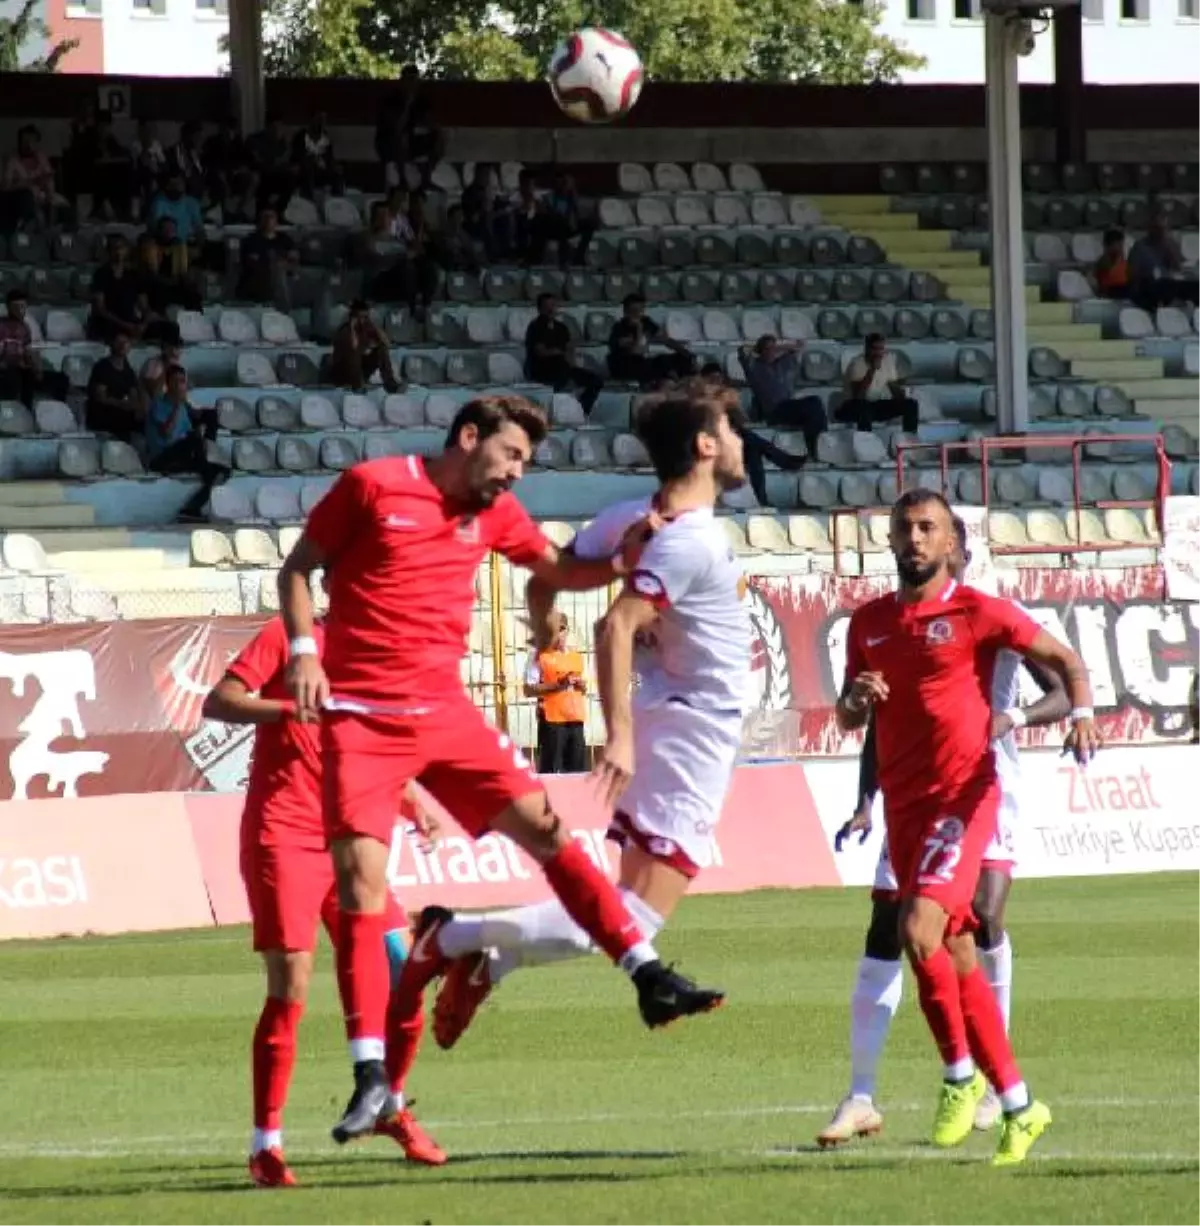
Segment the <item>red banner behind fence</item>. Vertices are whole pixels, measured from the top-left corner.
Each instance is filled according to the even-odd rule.
[[[240,618],[198,622],[160,621],[4,627],[0,637],[0,799],[89,796],[158,791],[238,792],[244,783],[251,730],[203,722],[198,715],[204,695],[262,619]],[[1187,691],[1196,658],[1200,606],[1163,600],[1161,570],[1148,567],[1117,570],[1030,569],[1000,576],[1001,593],[1020,600],[1049,629],[1078,647],[1091,669],[1104,734],[1109,743],[1175,740],[1185,736]],[[758,757],[822,756],[851,750],[836,728],[831,709],[842,674],[846,625],[852,608],[892,586],[889,577],[853,579],[808,575],[752,578],[752,604],[758,640],[755,658],[758,709],[749,729],[749,750]]]

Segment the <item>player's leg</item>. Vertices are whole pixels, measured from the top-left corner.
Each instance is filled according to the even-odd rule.
[[[878,1063],[902,995],[903,978],[899,929],[900,905],[893,878],[890,889],[878,889],[873,893],[871,918],[851,997],[851,1082],[849,1092],[837,1107],[829,1124],[818,1134],[817,1142],[824,1147],[846,1143],[858,1136],[873,1135],[882,1129],[883,1118],[874,1101]],[[881,863],[887,866],[886,851],[881,856]]]
[[[477,1011],[498,984],[515,969],[543,965],[592,954],[598,948],[556,899],[519,908],[470,916],[456,916],[439,931],[439,946],[453,960],[438,995],[434,1013],[434,1035],[440,1047],[452,1048],[472,1022]],[[629,841],[623,846],[618,891],[626,909],[635,917],[644,939],[653,942],[682,897],[695,874],[685,872]]]
[[[323,722],[323,779],[325,824],[336,877],[340,921],[335,956],[338,983],[356,1086],[341,1120],[332,1131],[338,1144],[372,1132],[379,1117],[390,1110],[391,1092],[385,1064],[387,1016],[391,984],[385,941],[388,898],[387,869],[391,840],[404,789],[412,773],[417,733],[398,722],[335,714]]]
[[[977,921],[974,937],[978,961],[999,1005],[1006,1031],[1010,1029],[1012,971],[1012,948],[1004,923],[1006,904],[1011,885],[1011,862],[985,860],[974,902],[974,910]],[[1002,1112],[1001,1102],[991,1085],[976,1110],[975,1127],[981,1131],[990,1130],[998,1121]]]
[[[566,828],[520,750],[488,724],[474,707],[465,703],[446,717],[440,743],[420,781],[475,838],[491,830],[509,837],[541,866],[547,881],[568,914],[634,982],[644,1022],[653,1028],[679,1017],[712,1009],[724,999],[721,992],[702,989],[662,964],[617,891]],[[453,917],[442,908],[426,908],[417,926],[413,949],[403,977],[414,992],[447,969],[449,960],[439,944],[438,931]]]
[[[244,849],[242,865],[251,907],[255,949],[263,955],[268,991],[252,1039],[253,1131],[249,1164],[251,1178],[261,1186],[292,1186],[296,1182],[284,1158],[283,1115],[295,1061],[298,1028],[304,1011],[311,974],[317,922],[322,897],[330,889],[331,873],[328,858],[318,849],[255,846]]]

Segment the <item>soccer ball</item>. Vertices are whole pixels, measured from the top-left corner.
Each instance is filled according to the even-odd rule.
[[[610,122],[628,113],[637,102],[643,82],[643,67],[636,49],[620,34],[601,28],[586,27],[570,35],[555,49],[549,66],[548,79],[555,102],[568,117],[583,123],[594,124]]]

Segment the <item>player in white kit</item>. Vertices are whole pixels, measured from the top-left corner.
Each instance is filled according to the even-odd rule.
[[[615,808],[608,836],[621,847],[619,887],[623,900],[648,939],[661,930],[696,875],[714,862],[714,837],[740,746],[750,671],[752,637],[744,576],[714,510],[719,493],[745,482],[741,440],[730,419],[738,412],[736,397],[690,380],[643,404],[636,425],[661,482],[658,494],[609,507],[577,535],[570,548],[583,557],[609,557],[630,527],[653,509],[664,522],[650,538],[626,586],[597,627],[596,650],[599,688],[608,740],[595,776],[603,798]],[[434,1034],[442,1048],[453,1047],[495,985],[516,968],[581,956],[594,950],[589,939],[555,899],[541,904],[449,920],[438,932],[439,946],[452,959],[435,1007]],[[552,591],[530,591],[530,606],[536,628],[551,605]]]
[[[1015,728],[1053,724],[1067,717],[1071,706],[1061,679],[1004,650],[998,654],[992,676],[993,744],[1002,795],[997,830],[985,854],[973,906],[978,922],[975,936],[980,963],[996,995],[1007,1027],[1011,1005],[1012,952],[1003,921],[1016,855],[1019,810],[1020,774]],[[885,840],[881,850],[872,893],[873,911],[851,1001],[852,1076],[849,1094],[839,1104],[829,1125],[816,1137],[821,1147],[832,1146],[881,1131],[883,1118],[874,1100],[878,1061],[901,998],[903,981],[899,929],[899,895]],[[835,850],[854,832],[864,841],[877,817],[884,816],[875,776],[874,726],[869,726],[861,757],[858,802],[854,817],[842,827],[835,839]],[[1018,706],[1020,669],[1023,663],[1042,690],[1043,697],[1027,708]],[[991,1129],[1000,1115],[999,1100],[990,1090],[976,1110],[976,1128]],[[965,524],[957,516],[953,519],[960,550],[952,572],[957,578],[970,562]]]

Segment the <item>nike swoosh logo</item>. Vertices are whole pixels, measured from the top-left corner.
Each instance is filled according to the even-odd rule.
[[[886,641],[891,636],[883,636],[875,638],[868,638],[866,641],[867,646],[870,647],[876,646]]]
[[[488,958],[480,958],[475,968],[471,973],[468,979],[469,985],[476,988],[484,986],[487,977],[488,963]]]
[[[437,927],[433,927],[419,936],[414,944],[411,956],[412,961],[419,964],[432,960],[438,951],[436,945]],[[434,951],[430,952],[430,943],[434,942]]]
[[[658,1000],[663,1005],[669,1007],[674,1007],[678,1004],[678,999],[675,993],[659,995]]]

